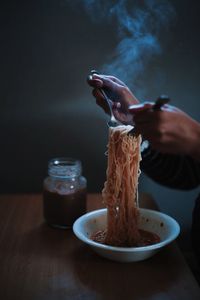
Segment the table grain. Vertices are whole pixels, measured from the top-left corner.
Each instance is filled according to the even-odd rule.
[[[153,257],[145,261],[129,263],[121,263],[108,260],[99,256],[91,249],[76,238],[70,229],[66,230],[54,229],[44,223],[42,211],[42,194],[24,195],[0,195],[0,299],[5,300],[17,299],[22,300],[37,300],[96,299],[110,300],[115,299],[127,299],[184,300],[200,299],[200,291],[197,283],[175,242],[165,248]],[[102,207],[101,196],[96,194],[88,194],[87,209],[91,210]],[[141,198],[141,206],[156,207],[152,199],[148,195]]]

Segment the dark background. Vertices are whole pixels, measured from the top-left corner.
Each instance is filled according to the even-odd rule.
[[[105,155],[107,140],[106,116],[96,105],[86,81],[87,75],[92,68],[100,68],[116,47],[116,37],[114,24],[105,22],[95,24],[82,8],[75,9],[68,5],[67,1],[46,0],[12,1],[1,1],[0,8],[1,39],[0,58],[0,81],[1,85],[0,94],[1,104],[0,113],[0,138],[1,142],[0,151],[0,193],[31,192],[40,192],[42,188],[42,182],[47,173],[47,164],[49,159],[60,156],[70,156],[79,158],[83,165],[83,173],[87,178],[89,192],[100,192],[105,179],[106,161]],[[176,17],[168,31],[161,36],[163,47],[162,54],[152,60],[145,70],[142,83],[145,88],[145,98],[154,99],[161,93],[166,93],[171,97],[173,104],[188,112],[192,116],[198,120],[200,119],[199,89],[200,67],[200,45],[199,36],[200,30],[199,1],[176,0],[171,2],[176,10]],[[176,191],[161,187],[142,175],[140,183],[140,190],[152,193],[162,210],[174,216],[181,223],[183,232],[188,232],[190,226],[192,209],[197,191],[186,192]],[[139,91],[134,91],[136,95],[140,95]]]

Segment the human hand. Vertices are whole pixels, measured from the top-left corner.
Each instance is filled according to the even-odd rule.
[[[147,102],[142,104],[130,106],[129,110],[133,116],[134,121],[135,125],[135,132],[138,134],[142,134],[143,138],[148,140],[153,148],[161,152],[166,153],[180,154],[189,155],[194,158],[200,159],[200,124],[185,113],[179,109],[170,105],[164,105],[161,110],[156,111],[152,109],[154,104],[155,103]]]
[[[124,124],[132,124],[132,116],[129,111],[128,107],[132,104],[137,104],[139,102],[126,85],[116,77],[112,76],[94,74],[88,77],[88,84],[93,87],[93,94],[96,99],[96,103],[107,113],[109,112],[106,102],[100,90],[103,89],[110,100],[113,110],[113,112],[117,120]]]

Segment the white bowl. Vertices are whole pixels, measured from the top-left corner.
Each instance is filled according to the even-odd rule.
[[[73,225],[73,230],[75,235],[82,241],[92,247],[95,252],[104,257],[113,260],[123,262],[128,262],[139,261],[144,260],[152,256],[156,253],[162,248],[171,242],[179,235],[180,231],[180,227],[178,223],[171,217],[163,213],[157,211],[146,209],[140,208],[139,228],[152,232],[156,234],[160,237],[160,242],[156,244],[151,245],[142,247],[116,247],[98,243],[90,239],[90,237],[95,231],[106,229],[106,221],[107,209],[102,209],[93,211],[86,214],[77,219]]]

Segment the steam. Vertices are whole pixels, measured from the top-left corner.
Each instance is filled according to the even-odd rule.
[[[118,37],[118,44],[114,52],[101,70],[104,73],[115,75],[128,84],[133,86],[132,83],[136,82],[138,77],[142,75],[147,65],[154,56],[161,54],[162,50],[161,43],[159,39],[162,35],[166,34],[169,26],[175,15],[174,7],[166,0],[151,0],[135,1],[121,0],[117,1],[99,0],[78,0],[73,2],[73,5],[83,6],[86,11],[94,22],[108,22],[112,20],[116,26],[116,33]]]

